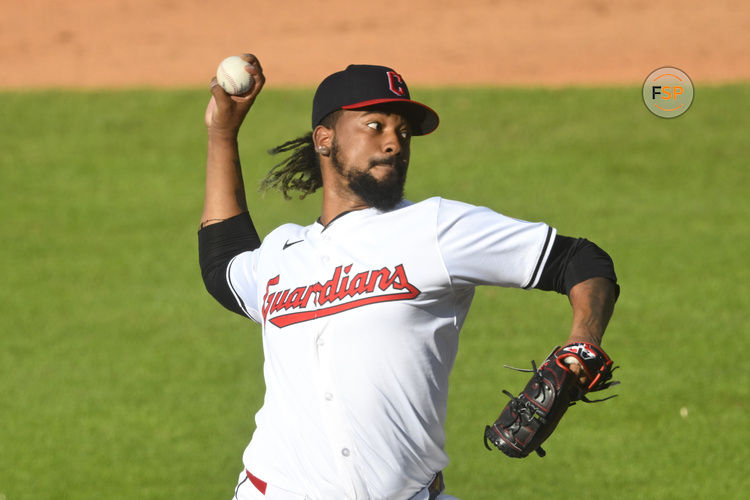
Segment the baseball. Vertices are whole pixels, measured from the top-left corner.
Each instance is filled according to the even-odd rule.
[[[230,56],[221,62],[217,70],[217,81],[226,92],[231,95],[238,95],[249,91],[253,85],[253,78],[244,68],[249,64],[238,56]]]

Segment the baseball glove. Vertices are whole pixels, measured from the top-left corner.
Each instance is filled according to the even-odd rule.
[[[507,391],[502,391],[511,398],[494,424],[485,428],[484,439],[485,446],[491,450],[488,442],[493,444],[501,451],[512,458],[524,458],[534,451],[542,458],[546,453],[540,445],[550,436],[569,407],[577,401],[583,401],[589,403],[603,401],[616,395],[593,401],[587,398],[587,393],[605,389],[620,382],[611,380],[614,363],[600,347],[589,343],[572,343],[561,348],[557,346],[538,369],[532,360],[532,370],[513,369],[534,374],[517,398]],[[587,380],[585,386],[578,383],[579,376],[569,369],[572,363],[579,363]]]

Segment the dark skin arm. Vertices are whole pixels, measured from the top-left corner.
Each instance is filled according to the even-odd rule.
[[[600,345],[604,332],[613,313],[616,295],[614,283],[610,279],[597,277],[586,280],[572,287],[569,294],[569,299],[573,312],[573,322],[568,343],[579,342],[585,342]]]
[[[201,227],[213,224],[237,215],[247,210],[247,206],[240,162],[237,139],[240,126],[263,86],[265,78],[257,58],[250,54],[243,54],[242,58],[249,64],[245,69],[253,77],[254,83],[252,88],[245,94],[238,96],[229,96],[218,84],[215,77],[211,82],[212,97],[206,109],[205,120],[208,136],[206,178],[206,189],[203,212],[201,218]]]
[[[604,332],[613,313],[616,297],[616,291],[614,283],[610,279],[597,277],[586,280],[572,287],[569,293],[569,299],[573,312],[573,319],[571,332],[567,343],[584,342],[600,345]],[[579,376],[579,382],[585,383],[586,379],[578,365],[574,364],[570,366],[571,370]]]

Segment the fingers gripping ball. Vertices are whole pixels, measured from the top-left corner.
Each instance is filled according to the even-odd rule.
[[[522,392],[516,397],[506,391],[502,391],[511,398],[494,424],[485,428],[484,440],[486,448],[491,449],[488,443],[494,444],[500,451],[513,458],[524,458],[534,451],[541,456],[546,455],[541,445],[552,433],[567,410],[575,401],[594,402],[585,397],[588,392],[603,390],[618,383],[610,380],[614,369],[610,358],[599,346],[586,343],[567,344],[563,349],[556,348],[539,368],[532,362],[533,370],[520,370],[534,373]],[[586,384],[581,384],[578,380],[578,376],[572,372],[569,366],[572,361],[581,365],[586,377]]]
[[[252,77],[244,68],[249,64],[238,56],[230,56],[222,61],[217,70],[217,80],[224,91],[231,95],[237,95],[247,93],[252,87],[254,82]]]

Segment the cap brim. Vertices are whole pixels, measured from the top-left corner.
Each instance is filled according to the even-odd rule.
[[[394,103],[403,106],[404,113],[412,129],[412,135],[426,135],[431,133],[439,126],[439,118],[436,112],[429,107],[416,101],[400,98],[386,98],[382,99],[375,99],[342,106],[341,109],[348,110],[354,110],[372,107],[382,104],[387,104]]]

